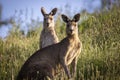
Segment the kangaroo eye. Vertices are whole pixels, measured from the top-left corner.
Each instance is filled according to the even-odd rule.
[[[72,23],[72,25],[76,27],[76,23]]]
[[[50,20],[53,20],[51,17]]]
[[[73,25],[76,27],[76,24]]]
[[[71,25],[67,24],[67,28],[68,27]]]
[[[46,21],[46,18],[43,19]]]

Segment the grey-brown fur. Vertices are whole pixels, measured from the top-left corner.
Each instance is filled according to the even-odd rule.
[[[75,73],[76,69],[77,60],[79,55],[81,51],[81,47],[82,45],[78,37],[78,28],[77,23],[79,20],[80,14],[76,14],[72,20],[71,20],[64,15],[62,15],[63,21],[65,21],[67,25],[66,28],[67,37],[63,39],[63,40],[58,43],[48,46],[37,51],[29,58],[28,59],[24,64],[21,69],[18,75],[17,80],[21,80],[28,78],[28,80],[40,80],[44,80],[44,77],[48,76],[49,78],[53,79],[54,76],[56,72],[55,72],[58,65],[61,65],[68,77],[69,79],[71,76],[70,71],[68,69],[68,64],[69,66],[72,62],[72,65],[73,71],[71,72]],[[37,79],[36,78],[37,76]]]
[[[54,26],[55,28],[54,17],[55,13],[56,15],[57,9],[58,8],[54,8],[48,15],[46,12],[44,8],[42,6],[41,10],[41,14],[42,13],[44,18],[43,23],[43,29],[40,36],[40,44],[39,44],[41,49],[42,48],[43,48],[49,45],[51,45],[57,43],[58,43],[58,38],[55,31]]]

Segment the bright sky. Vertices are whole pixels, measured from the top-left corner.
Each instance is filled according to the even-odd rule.
[[[68,4],[69,4],[71,8],[70,11],[70,12],[77,13],[81,11],[82,9],[86,9],[87,11],[91,13],[94,12],[94,9],[99,9],[101,6],[101,0],[0,0],[0,5],[1,3],[3,8],[2,13],[2,20],[10,19],[8,18],[10,17],[19,15],[19,11],[22,10],[23,10],[23,13],[25,16],[26,12],[27,9],[28,13],[28,19],[27,17],[28,21],[31,17],[32,10],[33,12],[32,18],[34,19],[37,19],[39,16],[40,20],[43,20],[42,13],[41,15],[40,9],[41,7],[45,7],[46,11],[49,12],[50,12],[52,8],[57,7],[58,9],[58,10],[62,8],[63,11],[65,9],[65,5]],[[4,37],[6,36],[9,29],[6,27],[4,26],[0,28],[0,36]],[[15,11],[17,11],[16,13],[15,15]],[[64,14],[64,11],[63,12]],[[23,17],[24,19],[24,16]]]

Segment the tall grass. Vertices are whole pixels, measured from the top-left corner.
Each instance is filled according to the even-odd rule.
[[[78,64],[78,72],[77,79],[80,80],[80,79],[83,80],[120,80],[120,45],[120,18],[119,13],[120,15],[120,10],[119,10],[115,8],[109,12],[105,12],[101,14],[95,14],[90,16],[88,20],[83,22],[80,26],[80,28],[83,27],[81,30],[83,32],[79,33],[81,34],[80,38],[81,37],[83,45],[83,50],[80,56],[80,58]]]
[[[77,68],[77,74],[75,79],[73,80],[120,80],[120,14],[120,8],[113,8],[113,9],[107,12],[101,12],[103,13],[89,15],[89,18],[79,24],[79,36],[83,44],[82,52],[81,52],[78,63]],[[23,36],[19,30],[11,30],[10,34],[3,40],[4,39],[0,39],[0,80],[15,80],[16,77],[22,65],[28,57],[34,53],[35,51],[39,49],[39,37],[41,29],[37,28],[33,30],[35,31],[31,31],[28,36]],[[65,24],[61,23],[61,22],[58,18],[56,25],[56,30],[60,40],[64,38],[65,36]],[[60,80],[57,78],[62,78],[62,80],[67,80],[65,73],[63,73],[63,74],[57,77],[56,80]]]

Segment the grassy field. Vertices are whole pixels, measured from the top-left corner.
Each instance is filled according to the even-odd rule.
[[[80,22],[79,27],[79,35],[81,42],[82,40],[83,46],[82,51],[80,55],[77,67],[77,74],[75,79],[73,80],[120,80],[120,8],[116,8],[116,7],[109,11],[100,12],[102,13],[87,14],[88,18],[89,19],[83,20],[85,21]],[[39,37],[41,30],[41,28],[39,27],[33,29],[35,30],[30,31],[28,35],[26,36],[22,35],[21,31],[16,27],[18,26],[12,26],[14,27],[10,30],[10,34],[3,40],[4,39],[0,39],[0,80],[15,80],[16,76],[17,76],[18,72],[22,65],[28,57],[34,53],[35,51],[39,49]],[[57,27],[56,28],[57,34],[60,40],[64,38],[65,36],[65,25],[63,22],[61,25],[61,20],[59,19],[57,19],[57,24],[56,22]],[[60,76],[63,79],[61,80],[66,80],[65,74],[64,73]],[[58,80],[58,77],[55,79]]]

